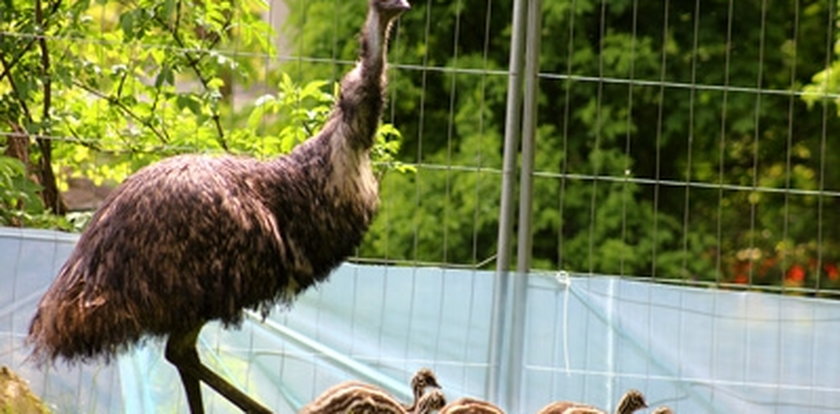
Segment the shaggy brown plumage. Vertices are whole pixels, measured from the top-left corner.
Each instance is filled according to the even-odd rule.
[[[397,403],[394,399],[383,390],[372,385],[356,381],[347,381],[329,388],[301,410],[300,414],[322,414],[355,412],[363,412],[362,407],[371,409],[376,406],[383,412],[427,413],[439,409],[445,405],[445,399],[439,390],[440,386],[433,371],[427,368],[421,368],[413,376],[410,382],[414,399],[410,405]],[[403,411],[396,410],[393,405],[395,402]],[[427,391],[427,387],[432,389]]]
[[[420,368],[413,376],[410,382],[413,395],[413,400],[411,405],[404,405],[407,412],[414,412],[428,388],[441,388],[433,371],[428,368]]]
[[[506,414],[503,410],[497,406],[489,402],[469,397],[463,397],[448,404],[440,410],[440,414]]]
[[[329,388],[314,400],[301,409],[300,414],[364,414],[368,413],[387,414],[427,414],[440,409],[445,405],[445,399],[442,392],[436,388],[426,392],[413,404],[412,408],[406,408],[386,392],[378,387],[355,381],[347,381]]]
[[[557,401],[546,406],[539,410],[537,414],[605,414],[605,412],[592,406],[581,403],[569,401]],[[647,408],[647,404],[643,395],[640,391],[632,389],[626,392],[620,400],[615,412],[617,414],[631,414],[636,411],[643,408]]]
[[[558,401],[551,403],[539,410],[536,414],[563,414],[574,409],[582,409],[595,410],[595,407],[588,405],[580,403],[569,401]]]
[[[178,366],[183,376],[200,378],[217,388],[198,364],[193,344],[203,323],[218,319],[226,325],[239,325],[243,309],[260,310],[264,315],[276,303],[290,303],[298,293],[321,281],[358,246],[375,213],[378,202],[377,184],[371,169],[369,154],[384,102],[386,44],[391,21],[410,6],[405,0],[369,0],[369,14],[363,31],[360,63],[342,79],[339,99],[322,131],[287,155],[267,162],[232,156],[213,157],[190,155],[169,158],[133,174],[106,199],[40,303],[30,326],[28,341],[34,346],[33,356],[42,361],[62,357],[67,360],[108,359],[148,336],[169,336],[167,358]]]

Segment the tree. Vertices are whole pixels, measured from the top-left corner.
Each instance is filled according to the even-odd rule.
[[[11,34],[0,36],[0,147],[6,155],[0,159],[0,224],[72,227],[61,215],[66,212],[57,191],[72,175],[115,184],[143,166],[174,154],[191,152],[244,154],[264,158],[286,153],[317,130],[325,120],[334,98],[335,86],[316,80],[299,85],[268,62],[274,60],[273,30],[261,17],[267,5],[259,0],[209,2],[189,0],[128,0],[117,2],[8,0],[0,10],[0,32]],[[399,149],[399,132],[387,125],[379,134],[375,156],[382,162],[391,164],[393,153]],[[261,91],[261,97],[244,104],[234,101],[234,87],[246,92]],[[263,79],[271,79],[274,85],[259,85]]]

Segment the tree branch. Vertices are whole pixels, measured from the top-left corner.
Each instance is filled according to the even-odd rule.
[[[7,155],[12,156],[18,159],[26,166],[27,177],[32,170],[32,165],[29,154],[29,150],[30,136],[26,128],[19,125],[16,119],[8,119],[7,121],[14,132],[8,136]],[[32,126],[33,122],[30,110],[15,81],[11,73],[13,64],[6,61],[5,56],[2,49],[0,47],[0,64],[3,68],[3,76],[9,75],[7,78],[13,93],[14,98],[18,103],[22,110],[27,124]],[[25,52],[25,50],[15,58],[19,60]],[[21,203],[15,208],[22,208]],[[34,43],[34,38],[30,45]]]
[[[127,68],[123,73],[123,75],[120,80],[119,83],[117,90],[116,98],[121,100],[124,85],[129,71]]]
[[[80,136],[73,126],[67,125],[68,130],[70,134],[75,140],[74,142],[82,146],[102,154],[118,156],[126,154],[150,153],[152,152],[144,152],[132,146],[130,142],[126,142],[126,146],[130,149],[126,150],[114,150],[106,149],[98,145],[96,140],[86,139]]]
[[[0,62],[5,70],[9,75],[7,78],[14,94],[15,99],[17,100],[25,116],[27,121],[30,125],[34,123],[31,113],[25,100],[21,94],[17,85],[14,79],[11,75],[11,68],[9,62],[7,62],[3,53],[2,49],[0,49]]]
[[[112,151],[107,151],[103,149],[93,141],[84,140],[71,125],[67,125],[68,130],[72,136],[76,139],[76,143],[84,147],[88,148],[97,152],[111,154],[114,152]]]
[[[38,39],[39,48],[41,52],[41,65],[44,88],[42,119],[42,123],[48,123],[50,117],[49,113],[51,108],[52,89],[51,74],[51,67],[49,53],[45,36],[43,34],[46,31],[43,25],[43,16],[41,6],[41,0],[35,0],[35,16],[36,24],[42,32]]]
[[[29,136],[22,127],[12,120],[8,120],[7,122],[12,131],[10,134],[3,134],[7,137],[7,141],[5,153],[6,155],[20,160],[26,166],[27,177],[31,171],[31,168],[29,154]]]
[[[0,75],[0,80],[1,80],[8,75],[10,75],[12,68],[14,68],[21,59],[30,49],[34,45],[38,39],[44,36],[36,36],[31,38],[27,44],[22,48],[19,49],[19,53],[10,60],[7,65],[4,65],[3,71]],[[54,16],[61,4],[61,0],[56,2],[43,20],[46,24],[50,18]]]
[[[160,130],[150,123],[149,119],[145,119],[135,113],[127,106],[118,99],[108,95],[94,88],[79,81],[73,81],[74,85],[92,94],[101,99],[105,100],[110,104],[117,108],[126,115],[138,122],[151,131],[165,144],[169,142],[170,138],[165,129]]]
[[[35,0],[35,19],[36,25],[41,35],[38,39],[39,48],[41,52],[41,64],[43,88],[43,101],[41,125],[36,140],[41,151],[40,168],[41,183],[43,187],[42,195],[45,205],[51,207],[56,214],[64,214],[68,209],[63,201],[57,186],[56,178],[52,169],[51,156],[52,145],[50,140],[44,137],[44,131],[48,136],[50,132],[50,116],[52,97],[51,66],[48,47],[45,35],[44,17],[41,0]]]
[[[209,91],[209,81],[199,65],[204,56],[195,57],[189,52],[185,42],[182,39],[179,33],[181,6],[181,1],[177,3],[175,27],[172,27],[157,14],[153,16],[154,20],[166,30],[170,33],[177,44],[183,51],[188,64],[198,78],[205,91]],[[226,141],[224,129],[221,123],[220,116],[216,108],[211,108],[212,112],[212,116],[216,129],[218,137],[218,141],[224,150],[229,152],[229,148]],[[213,41],[206,46],[206,49],[211,49],[217,45],[222,36],[217,36]],[[224,27],[228,28],[232,20],[232,13],[225,23]]]
[[[36,41],[36,38],[32,38],[20,51],[12,60],[8,62],[4,62],[4,66],[3,71],[0,75],[0,80],[7,76],[11,77],[11,71],[21,59],[29,50]],[[1,49],[0,53],[2,53]]]
[[[174,28],[174,35],[177,36],[177,33],[180,27],[182,1],[178,0],[176,6],[176,14]]]

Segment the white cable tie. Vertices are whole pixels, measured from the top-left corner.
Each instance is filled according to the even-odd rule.
[[[568,271],[563,270],[559,270],[561,271],[556,272],[554,276],[555,281],[559,284],[568,287],[571,285],[571,279]]]

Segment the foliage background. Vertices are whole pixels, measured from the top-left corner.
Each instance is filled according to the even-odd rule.
[[[671,2],[560,0],[544,2],[534,216],[535,267],[731,284],[823,289],[840,287],[837,259],[840,177],[832,137],[837,126],[836,7],[835,1],[733,1]],[[285,0],[290,15],[280,33],[292,50],[275,53],[271,28],[260,16],[267,6],[257,0],[232,2],[166,1],[75,2],[4,0],[0,25],[4,77],[0,78],[0,144],[9,157],[0,159],[0,218],[7,224],[73,226],[43,213],[44,207],[28,176],[47,183],[39,166],[46,152],[37,137],[52,136],[52,167],[60,187],[71,174],[82,174],[100,182],[117,182],[143,165],[178,152],[230,152],[266,158],[287,151],[317,128],[331,99],[332,83],[350,68],[357,52],[355,37],[364,17],[364,1]],[[391,92],[385,121],[399,128],[386,128],[379,142],[385,164],[397,160],[415,168],[415,173],[383,175],[382,210],[358,256],[393,263],[428,263],[490,267],[496,250],[502,145],[512,2],[417,0],[398,25],[392,50]],[[16,158],[12,140],[24,134],[28,155]],[[38,33],[47,34],[46,47],[39,47]],[[237,90],[254,99],[239,102]],[[44,49],[53,57],[45,70]]]

